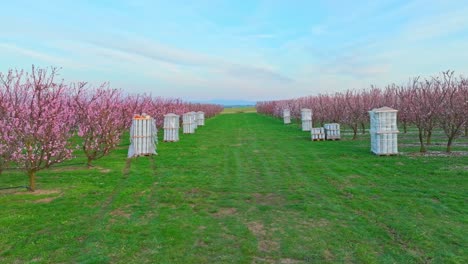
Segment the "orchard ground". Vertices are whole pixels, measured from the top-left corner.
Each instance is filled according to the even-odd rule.
[[[74,159],[37,173],[37,192],[31,193],[21,190],[0,191],[0,263],[311,263],[468,263],[467,198],[468,156],[462,154],[468,152],[468,140],[465,136],[457,140],[451,156],[443,155],[445,139],[441,131],[435,132],[429,155],[419,156],[416,130],[400,135],[399,145],[402,156],[378,157],[370,153],[369,134],[359,135],[358,140],[351,141],[351,130],[345,130],[341,141],[311,142],[309,133],[300,131],[298,124],[283,125],[282,120],[257,114],[251,109],[230,109],[231,114],[223,114],[210,119],[192,135],[181,135],[180,143],[159,143],[158,154],[154,159],[143,157],[125,163],[129,144],[128,135],[110,156],[97,160],[93,168],[87,169],[85,156],[81,153]],[[21,171],[7,170],[0,177],[0,187],[27,185],[27,177]]]

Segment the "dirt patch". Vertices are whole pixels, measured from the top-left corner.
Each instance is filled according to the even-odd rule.
[[[468,143],[464,142],[453,142],[452,145],[452,147],[458,146],[459,147],[468,147]],[[401,143],[398,145],[402,146],[413,147],[419,147],[420,145],[420,143]],[[448,142],[434,142],[428,145],[429,146],[439,146],[446,147],[447,143]]]
[[[190,195],[196,194],[200,193],[201,190],[198,188],[193,188],[185,192],[185,194]]]
[[[278,260],[270,257],[262,258],[258,257],[254,257],[252,261],[253,264],[258,263],[281,264],[289,264],[308,263],[314,263],[316,262],[312,262],[295,259],[287,258],[282,258]]]
[[[352,193],[348,192],[344,192],[343,196],[344,195],[347,199],[353,199],[354,195]]]
[[[116,209],[111,212],[110,215],[115,216],[122,217],[128,219],[131,217],[131,214],[127,212],[126,212],[119,208],[120,209]]]
[[[258,247],[260,251],[268,252],[277,251],[280,249],[280,246],[279,242],[274,241],[270,240],[260,240],[258,243]]]
[[[193,188],[185,192],[185,196],[187,199],[194,198],[205,198],[211,195],[210,194],[210,193],[204,190],[197,188]]]
[[[252,264],[261,263],[266,263],[273,264],[278,262],[275,259],[267,257],[267,258],[254,257],[252,261]]]
[[[15,194],[18,195],[30,194],[31,195],[42,195],[57,194],[62,192],[58,190],[46,190],[40,189],[33,192],[27,191],[16,192]]]
[[[107,173],[111,172],[111,169],[105,168],[98,166],[93,166],[88,169],[93,169],[97,170],[102,173]]]
[[[325,249],[322,254],[326,261],[327,260],[328,262],[332,262],[335,258],[332,252],[327,249]]]
[[[237,209],[235,208],[222,208],[217,211],[218,212],[211,214],[215,217],[218,218],[225,217],[236,214],[237,213]]]
[[[49,203],[58,198],[62,195],[62,192],[61,191],[52,189],[53,190],[46,190],[40,189],[33,192],[27,191],[23,191],[12,193],[15,195],[26,195],[37,196],[50,195],[54,195],[51,197],[46,197],[44,198],[31,201],[29,202],[36,203]]]
[[[50,197],[46,198],[40,199],[33,201],[33,203],[49,203],[56,199],[58,197]]]
[[[271,252],[278,251],[280,248],[280,244],[279,242],[269,238],[267,233],[272,233],[266,231],[263,224],[259,222],[250,222],[246,224],[248,228],[251,233],[254,234],[257,239],[258,243],[258,250],[264,252]]]
[[[302,222],[303,225],[308,228],[313,228],[324,227],[329,225],[329,221],[325,219],[312,219]]]
[[[202,240],[197,240],[196,242],[196,246],[199,247],[207,247],[208,245],[207,243]]]
[[[86,166],[58,166],[56,167],[52,167],[48,170],[55,172],[66,172],[79,170],[83,170],[87,169]]]
[[[460,156],[468,156],[468,151],[453,151],[449,153],[440,151],[430,151],[423,153],[419,152],[411,153],[407,153],[406,155],[411,156],[415,156],[434,157],[441,157]],[[403,154],[405,153],[400,153]]]
[[[147,211],[143,216],[142,218],[145,219],[153,219],[156,215],[156,213],[152,211]]]
[[[258,222],[251,222],[246,224],[250,232],[254,234],[254,235],[258,237],[259,236],[264,236],[265,234],[265,232],[263,224]]]
[[[279,263],[284,264],[292,264],[303,263],[305,262],[295,259],[285,258],[281,258]]]
[[[286,200],[280,195],[272,193],[263,194],[259,193],[255,193],[252,195],[253,201],[253,202],[260,205],[279,206],[284,205],[286,202]]]

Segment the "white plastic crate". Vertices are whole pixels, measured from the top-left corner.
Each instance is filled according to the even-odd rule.
[[[182,118],[183,124],[183,133],[186,134],[193,134],[195,131],[195,126],[192,112],[188,112],[188,113],[183,114]]]
[[[200,126],[204,126],[205,124],[205,119],[204,115],[205,113],[201,111],[199,111],[195,114],[197,114],[197,125]]]
[[[312,127],[312,120],[302,120],[302,131],[310,131]]]
[[[164,141],[174,142],[179,141],[179,115],[173,114],[174,113],[171,113],[164,115]]]
[[[372,152],[378,155],[393,155],[398,154],[398,138],[397,136],[399,132],[397,126],[397,110],[387,107],[381,107],[383,108],[374,109],[371,111],[369,111],[370,121],[371,147]]]
[[[376,154],[379,155],[393,155],[398,154],[398,134],[396,133],[371,133],[371,151]]]
[[[312,127],[312,111],[313,110],[304,108],[302,109],[301,110],[302,130],[303,131],[310,131]]]
[[[141,116],[136,114],[132,120],[132,124],[130,130],[130,146],[128,152],[128,158],[133,157],[149,155],[158,154],[156,153],[157,135],[157,131],[156,124],[154,119],[148,115],[143,114]]]
[[[284,124],[290,124],[291,122],[290,114],[290,110],[288,109],[283,109],[283,114]]]
[[[191,121],[193,132],[194,133],[198,126],[197,117],[197,113],[195,112],[189,112],[191,116]]]
[[[324,124],[324,127],[326,139],[331,140],[341,139],[340,130],[340,124],[336,123],[331,123],[329,124]]]
[[[320,127],[321,128],[311,128],[311,138],[313,141],[324,140],[325,140],[325,132],[324,128]]]

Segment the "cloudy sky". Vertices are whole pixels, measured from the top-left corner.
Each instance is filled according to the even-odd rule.
[[[372,84],[382,86],[392,82],[404,83],[412,76],[427,76],[449,69],[466,76],[468,71],[468,1],[439,0],[363,1],[308,0],[260,1],[246,0],[228,1],[202,0],[184,1],[132,0],[41,0],[30,1],[17,0],[1,2],[0,31],[0,71],[16,68],[30,69],[31,65],[62,67],[61,76],[68,81],[84,80],[97,84],[108,80],[113,87],[132,92],[146,92],[156,95],[196,100],[224,99],[237,100],[259,100],[288,98],[342,90],[367,88]]]

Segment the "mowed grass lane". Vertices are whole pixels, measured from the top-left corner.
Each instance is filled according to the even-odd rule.
[[[297,125],[284,126],[281,120],[252,113],[240,113],[218,116],[209,120],[192,135],[181,135],[181,141],[176,143],[160,143],[157,157],[133,159],[129,167],[125,163],[128,139],[112,155],[97,161],[94,169],[85,169],[82,155],[62,166],[38,174],[39,195],[22,192],[0,194],[1,215],[0,262],[57,263],[61,262],[104,263],[321,263],[325,262],[376,263],[467,262],[467,219],[467,184],[466,157],[428,157],[410,156],[378,157],[370,154],[368,136],[356,141],[310,142],[309,133],[300,131]],[[22,184],[24,176],[8,170],[1,177],[1,185]]]

